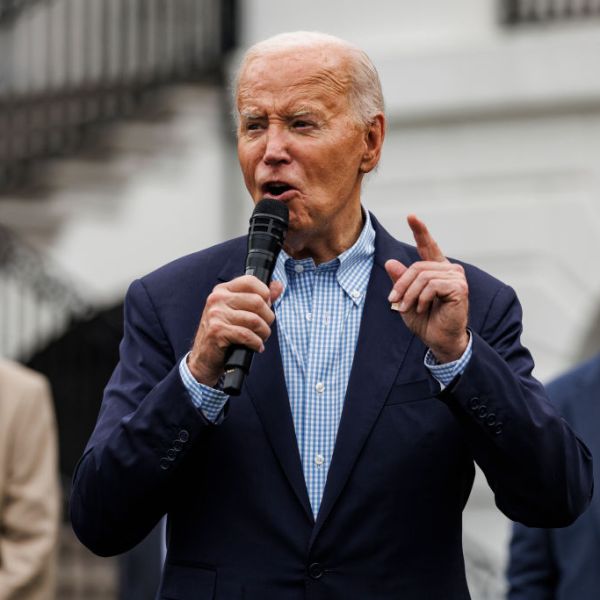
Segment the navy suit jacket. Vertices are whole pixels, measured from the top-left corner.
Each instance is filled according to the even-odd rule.
[[[559,529],[528,528],[520,524],[514,525],[508,573],[510,587],[509,600],[598,600],[600,596],[600,499],[596,495],[587,511],[570,527]],[[600,354],[596,357],[558,379],[548,386],[548,393],[566,419],[596,455],[600,455]],[[594,465],[595,480],[600,481],[600,461]]]
[[[178,363],[191,346],[205,300],[215,285],[241,274],[247,247],[243,237],[178,260],[132,284],[126,298],[126,322],[120,362],[108,385],[96,428],[76,471],[71,502],[71,521],[80,540],[100,556],[124,552],[144,537],[164,513],[168,513],[168,552],[159,598],[178,600],[315,600],[468,599],[461,540],[461,515],[474,479],[474,459],[482,467],[505,515],[532,525],[559,526],[570,524],[588,503],[592,484],[590,455],[547,400],[542,386],[531,376],[532,358],[520,343],[521,311],[513,290],[473,267],[465,266],[470,286],[470,327],[473,333],[473,356],[462,377],[442,393],[422,363],[426,348],[404,325],[400,315],[390,309],[387,297],[392,286],[383,265],[391,257],[408,264],[420,259],[414,248],[394,240],[374,219],[376,250],[351,375],[320,511],[315,522],[310,508],[287,393],[275,326],[263,353],[256,356],[241,395],[230,399],[222,424],[210,425],[191,402],[178,374]]]

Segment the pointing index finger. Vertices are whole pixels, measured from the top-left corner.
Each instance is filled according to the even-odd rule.
[[[429,261],[446,262],[447,260],[444,254],[441,250],[436,242],[430,234],[424,222],[419,219],[413,213],[406,218],[412,231],[420,257],[424,260]]]

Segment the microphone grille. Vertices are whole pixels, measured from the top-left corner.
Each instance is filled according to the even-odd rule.
[[[286,204],[283,202],[267,198],[266,198],[259,201],[254,208],[251,218],[261,215],[280,218],[287,224],[289,220],[289,210]]]

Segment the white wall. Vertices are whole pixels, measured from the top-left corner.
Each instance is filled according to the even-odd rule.
[[[497,25],[495,0],[427,0],[419,2],[374,0],[368,3],[306,0],[299,10],[265,0],[245,1],[244,38],[247,44],[282,31],[305,29],[326,31],[356,42],[369,52],[380,72],[387,106],[389,126],[381,167],[366,183],[363,199],[391,232],[403,239],[411,240],[405,217],[412,211],[423,217],[447,254],[476,264],[517,288],[524,310],[524,340],[537,360],[536,375],[546,381],[574,363],[600,304],[600,126],[600,80],[597,67],[600,54],[600,24],[596,22],[508,32]],[[501,565],[506,557],[508,523],[494,506],[492,495],[480,473],[464,517],[465,533]]]
[[[245,0],[241,5],[243,21],[242,43],[246,45],[282,31],[301,30],[317,30],[337,35],[359,44],[369,51],[379,48],[401,48],[407,51],[423,50],[427,51],[450,44],[463,44],[495,35],[495,0],[418,0],[371,0],[367,2],[352,0],[307,1],[297,4],[267,0]]]

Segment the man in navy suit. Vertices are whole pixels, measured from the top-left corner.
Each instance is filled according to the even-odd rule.
[[[590,508],[571,526],[559,529],[530,528],[518,523],[514,525],[510,549],[508,576],[510,587],[508,596],[510,600],[597,600],[600,596],[600,503],[597,496],[592,501]],[[598,435],[600,424],[600,353],[590,360],[552,382],[547,388],[549,396],[567,420],[592,450],[600,451],[600,439]],[[597,462],[594,469],[596,482],[600,480],[600,470]]]
[[[253,202],[268,197],[288,204],[291,225],[270,286],[242,273],[247,241],[241,237],[181,259],[133,283],[127,295],[121,360],[107,387],[98,423],[76,471],[70,514],[76,533],[89,548],[103,556],[122,552],[141,540],[164,514],[168,514],[167,555],[159,597],[167,599],[268,600],[315,600],[468,599],[461,539],[461,514],[472,486],[475,460],[482,467],[504,514],[533,526],[568,526],[588,505],[592,487],[591,456],[546,398],[543,388],[531,375],[533,360],[520,343],[521,311],[512,289],[473,267],[448,261],[419,218],[409,217],[417,248],[395,240],[360,204],[361,182],[379,161],[385,130],[382,93],[376,70],[362,50],[329,35],[302,32],[277,36],[247,51],[236,82],[239,162]],[[239,397],[228,398],[220,387],[225,354],[232,343],[256,350],[252,368]]]

